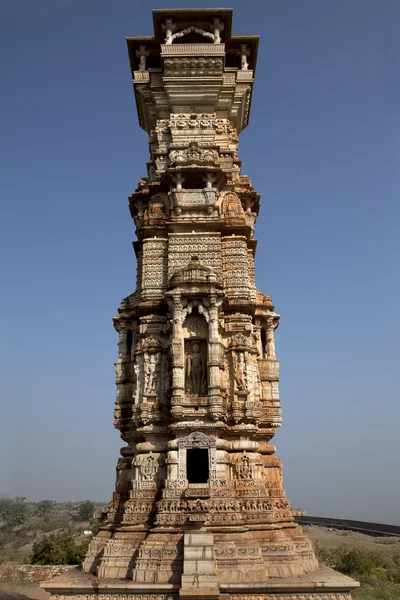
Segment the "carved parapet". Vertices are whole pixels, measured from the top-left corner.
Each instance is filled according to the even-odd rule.
[[[200,44],[189,44],[175,44],[171,45],[165,44],[161,44],[161,55],[163,58],[169,56],[181,56],[194,57],[206,55],[207,56],[217,56],[224,57],[225,53],[225,44],[206,44],[208,45]]]
[[[272,419],[276,419],[277,417],[281,417],[281,409],[279,406],[271,407],[267,406],[263,406],[262,412],[263,414],[263,418]]]
[[[204,212],[205,215],[212,215],[215,209],[216,198],[217,194],[216,190],[204,188],[197,190],[179,190],[177,189],[170,192],[170,200],[172,209],[175,216],[180,216],[186,212],[199,211]]]
[[[260,377],[261,381],[272,381],[279,380],[279,361],[277,360],[266,359],[258,360],[258,365]]]
[[[251,70],[238,70],[236,74],[236,80],[238,83],[245,82],[252,82],[253,80],[253,71]]]
[[[149,71],[135,71],[134,74],[134,83],[149,83],[150,79],[150,75]]]
[[[279,428],[282,422],[282,412],[280,407],[276,407],[268,408],[263,407],[261,417],[259,422],[261,426],[266,427]]]

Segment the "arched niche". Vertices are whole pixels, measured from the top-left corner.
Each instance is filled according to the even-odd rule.
[[[199,396],[206,396],[208,389],[208,368],[207,370],[209,327],[207,322],[198,306],[193,305],[190,314],[187,314],[183,324],[184,351],[185,359],[185,392],[190,395]]]

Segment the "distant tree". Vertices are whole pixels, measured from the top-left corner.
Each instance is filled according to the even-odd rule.
[[[59,535],[51,535],[35,543],[33,547],[33,553],[30,560],[31,564],[50,565],[76,565],[81,564],[85,556],[88,546],[88,540],[78,544],[75,543],[73,537],[67,534],[61,534]]]
[[[28,516],[28,508],[24,497],[9,498],[1,495],[0,500],[0,526],[2,527],[11,528],[23,524]]]
[[[101,525],[101,521],[100,520],[96,518],[92,518],[90,521],[90,525],[92,533],[95,537],[100,530]]]
[[[94,510],[95,512],[95,507],[94,503],[88,500],[85,501],[79,504],[78,511],[76,515],[75,516],[75,520],[78,521],[90,521],[90,520],[93,516]]]
[[[51,511],[54,505],[54,502],[49,500],[43,500],[35,504],[35,512],[37,516],[44,517],[48,515]]]

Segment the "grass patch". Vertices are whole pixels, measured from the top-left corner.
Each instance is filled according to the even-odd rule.
[[[381,552],[350,548],[343,545],[338,548],[328,549],[315,544],[315,550],[318,560],[334,569],[359,581],[361,585],[359,589],[353,592],[353,598],[361,600],[385,600],[400,599],[400,556],[396,553],[390,556]]]

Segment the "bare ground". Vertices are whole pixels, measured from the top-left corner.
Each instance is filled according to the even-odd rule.
[[[18,582],[0,582],[0,600],[50,600],[50,594],[39,588],[39,584]]]
[[[351,549],[360,549],[368,551],[372,551],[381,552],[389,556],[400,552],[400,537],[391,536],[377,537],[356,532],[330,529],[314,525],[315,526],[304,526],[303,528],[314,544],[316,543],[323,548],[333,549],[341,546],[345,546]]]

